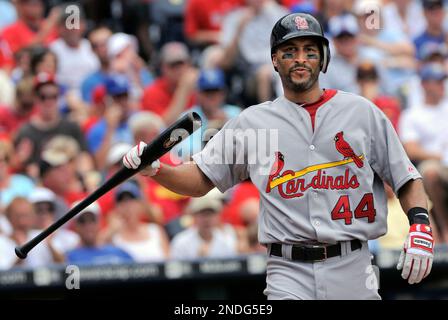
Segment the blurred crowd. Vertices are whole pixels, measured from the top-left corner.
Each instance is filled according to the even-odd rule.
[[[35,248],[26,260],[17,260],[13,248],[28,241],[59,218],[121,168],[123,155],[138,141],[149,142],[169,125],[188,111],[196,111],[203,119],[203,128],[160,161],[176,165],[204,147],[207,129],[220,129],[226,121],[251,105],[273,99],[282,94],[279,78],[271,64],[269,38],[272,27],[278,19],[289,12],[309,12],[320,20],[330,41],[332,56],[327,73],[321,75],[320,86],[357,93],[372,101],[388,116],[398,133],[409,156],[422,173],[429,197],[436,242],[448,242],[448,27],[447,8],[443,0],[142,0],[83,1],[71,2],[59,0],[0,0],[0,269],[19,267],[35,267],[57,263],[94,264],[165,261],[169,259],[194,259],[212,257],[230,257],[266,251],[257,241],[258,192],[249,180],[222,194],[215,189],[202,198],[188,198],[174,193],[142,176],[136,176],[106,194]],[[388,234],[372,244],[373,250],[400,248],[408,231],[407,219],[391,189],[385,185],[389,201]]]

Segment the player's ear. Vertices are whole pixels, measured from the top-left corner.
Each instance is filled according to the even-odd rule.
[[[274,53],[271,55],[272,61],[272,65],[273,63],[274,70],[278,72],[278,64],[277,55],[278,54]]]

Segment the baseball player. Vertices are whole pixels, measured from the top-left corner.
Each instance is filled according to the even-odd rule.
[[[208,143],[203,150],[192,157],[193,161],[175,167],[163,166],[157,160],[141,171],[174,192],[192,196],[202,196],[215,186],[222,192],[250,177],[260,192],[259,241],[268,248],[266,296],[270,299],[379,299],[377,285],[372,280],[371,256],[366,242],[385,234],[387,209],[383,180],[392,187],[409,219],[410,229],[397,268],[402,270],[402,277],[411,284],[419,282],[430,273],[433,257],[433,241],[427,208],[427,200],[420,175],[407,156],[389,120],[374,104],[362,97],[350,93],[319,88],[319,72],[326,72],[330,59],[329,45],[319,22],[310,14],[294,13],[281,18],[273,28],[271,36],[271,53],[273,66],[281,78],[284,94],[275,100],[252,106],[230,121]],[[260,174],[262,163],[222,161],[234,158],[238,155],[250,156],[249,148],[236,132],[249,129],[278,130],[277,150],[266,150],[272,159],[272,167],[267,174]],[[144,143],[140,142],[122,159],[127,168],[138,168]]]

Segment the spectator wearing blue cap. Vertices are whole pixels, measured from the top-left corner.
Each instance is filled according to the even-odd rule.
[[[114,194],[116,206],[109,216],[109,224],[102,236],[103,242],[110,242],[130,254],[136,262],[150,262],[163,261],[168,257],[169,251],[169,241],[164,229],[156,222],[154,208],[145,198],[145,194],[136,180],[129,180],[118,186]]]
[[[423,65],[419,73],[424,93],[424,104],[418,107],[405,110],[400,120],[400,128],[399,132],[406,151],[412,161],[419,164],[418,170],[422,175],[426,190],[433,205],[432,214],[440,234],[440,242],[448,242],[448,210],[446,201],[448,180],[443,173],[441,160],[445,151],[448,147],[448,102],[446,98],[444,81],[447,79],[447,74],[442,65],[434,63]]]
[[[200,73],[197,83],[198,94],[197,95],[197,104],[190,110],[199,114],[202,120],[202,128],[193,133],[191,137],[182,143],[179,147],[182,151],[182,157],[188,158],[191,155],[201,150],[214,133],[218,130],[230,119],[236,116],[240,113],[241,109],[235,105],[226,104],[226,82],[224,72],[220,69],[203,69]]]
[[[132,112],[133,107],[129,97],[129,93],[130,89],[129,80],[126,76],[119,74],[111,74],[105,79],[106,99],[106,109],[104,115],[87,133],[87,139],[89,150],[94,156],[99,169],[104,169],[108,152],[111,146],[116,143],[121,142],[132,144],[133,140],[132,133],[127,123],[127,121]]]
[[[321,73],[320,82],[323,88],[331,88],[359,94],[359,90],[356,79],[356,66],[359,60],[359,28],[356,18],[351,14],[342,14],[329,19],[328,24],[329,34],[335,49],[332,53],[331,61],[325,74]]]

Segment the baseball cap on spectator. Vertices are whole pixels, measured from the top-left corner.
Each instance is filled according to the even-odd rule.
[[[128,126],[133,134],[136,134],[139,130],[144,129],[150,130],[153,129],[157,131],[161,130],[166,126],[162,119],[159,115],[150,111],[140,111],[131,115],[127,122]]]
[[[33,79],[33,88],[36,93],[42,85],[52,84],[57,86],[55,75],[50,73],[44,72],[39,72]]]
[[[329,32],[331,36],[335,38],[340,37],[345,35],[354,36],[358,34],[359,30],[358,23],[355,17],[351,14],[344,14],[332,17],[328,23]]]
[[[65,153],[70,160],[75,159],[78,155],[80,151],[80,147],[76,139],[70,136],[66,135],[59,134],[51,138],[45,145],[43,149],[43,153],[47,150],[51,150],[55,152],[60,152]]]
[[[133,146],[127,143],[121,142],[115,144],[110,148],[106,158],[106,164],[107,166],[111,166],[121,162],[123,157],[132,147]]]
[[[425,65],[420,69],[419,75],[422,81],[436,80],[439,81],[447,79],[447,75],[443,66],[443,65],[436,63],[430,63]]]
[[[422,5],[424,9],[431,9],[440,8],[444,6],[444,1],[442,0],[422,0]]]
[[[33,190],[28,199],[34,206],[35,210],[37,214],[44,213],[55,213],[56,207],[55,203],[56,201],[56,196],[54,192],[47,188],[42,187],[38,187]]]
[[[192,214],[204,212],[210,212],[217,213],[221,212],[222,208],[222,202],[213,198],[202,197],[198,198],[192,198],[186,210]]]
[[[201,71],[201,72],[198,79],[198,88],[200,91],[217,90],[221,90],[225,88],[226,87],[225,78],[223,71],[219,69],[208,69]]]
[[[448,47],[443,43],[428,42],[421,47],[418,53],[419,57],[423,60],[428,60],[437,56],[444,58],[448,57]]]
[[[86,218],[88,217],[97,220],[95,221],[99,221],[101,214],[101,209],[98,203],[95,201],[81,211],[76,217],[76,222],[81,223],[83,223]],[[77,201],[72,204],[71,208],[73,208],[81,202],[82,201]]]
[[[131,198],[132,199],[140,199],[142,195],[139,187],[137,183],[138,182],[136,182],[132,180],[128,180],[123,183],[119,186],[118,187],[115,193],[115,200],[118,202],[122,201],[122,200]]]
[[[107,51],[109,58],[113,58],[115,57],[125,50],[126,48],[131,47],[135,50],[133,51],[138,51],[138,44],[137,39],[133,36],[128,34],[122,33],[116,33],[112,35],[111,35],[107,43]]]
[[[106,78],[105,83],[106,92],[111,96],[116,96],[125,94],[129,92],[130,90],[129,80],[125,75],[117,74],[111,74]]]
[[[222,211],[223,207],[222,194],[217,189],[217,193],[214,189],[202,197],[195,198],[191,198],[189,203],[186,209],[189,213],[193,214],[203,212],[209,212],[218,213]]]
[[[71,160],[69,156],[64,152],[62,152],[58,150],[49,149],[43,151],[39,163],[40,176],[43,177],[51,170],[54,168],[56,168],[68,163]]]
[[[161,48],[160,53],[160,59],[162,63],[171,64],[173,64],[179,62],[185,62],[190,60],[190,55],[188,49],[186,45],[180,42],[168,42]]]
[[[36,187],[32,192],[28,198],[29,201],[34,204],[44,202],[54,203],[56,199],[56,196],[54,192],[47,188],[41,187]]]

